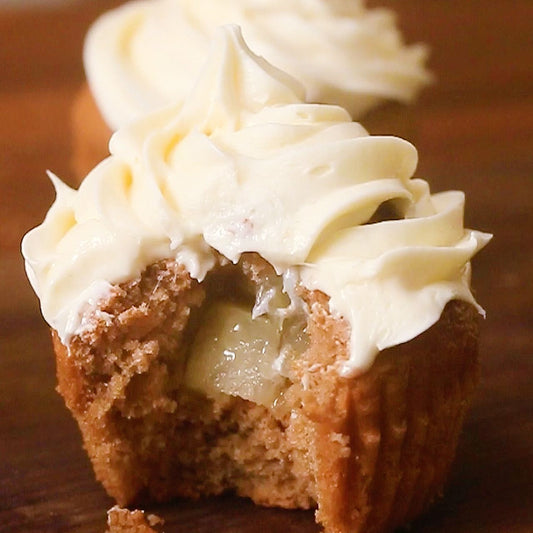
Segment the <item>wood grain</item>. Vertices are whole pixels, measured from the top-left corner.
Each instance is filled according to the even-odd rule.
[[[495,233],[494,241],[474,260],[474,283],[478,298],[489,312],[482,331],[482,382],[465,427],[448,490],[431,512],[412,525],[411,533],[523,533],[533,531],[533,281],[533,71],[533,3],[529,0],[374,0],[369,4],[395,7],[409,41],[425,41],[432,47],[431,66],[437,79],[411,111],[420,161],[417,174],[430,180],[433,190],[457,188],[467,191],[467,225]],[[83,79],[81,52],[83,34],[98,12],[119,2],[88,0],[61,8],[0,10],[0,532],[97,532],[105,529],[105,510],[113,504],[95,481],[81,446],[78,431],[55,391],[55,371],[48,331],[40,316],[37,301],[26,280],[18,248],[24,231],[41,221],[54,196],[44,173],[48,167],[69,182],[70,138],[69,117],[71,101]],[[254,531],[307,532],[317,531],[311,513],[256,508],[248,501],[227,497],[197,502],[182,501],[156,510],[167,520],[166,532],[250,532]]]

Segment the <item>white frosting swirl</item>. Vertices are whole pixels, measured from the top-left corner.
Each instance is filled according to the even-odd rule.
[[[431,78],[424,66],[427,54],[427,48],[420,44],[406,46],[398,29],[393,12],[386,9],[367,9],[362,0],[146,0],[129,3],[105,14],[93,26],[87,36],[84,55],[87,78],[103,116],[111,129],[115,130],[148,112],[165,105],[183,102],[207,55],[210,42],[217,27],[231,22],[242,26],[244,37],[254,51],[302,82],[307,90],[307,101],[341,105],[357,118],[383,100],[409,102]]]
[[[193,277],[201,280],[214,264],[213,248],[234,262],[245,252],[258,252],[282,274],[291,269],[309,289],[320,289],[330,296],[331,311],[345,318],[352,328],[350,361],[342,371],[349,375],[369,365],[377,351],[415,337],[437,321],[446,303],[455,297],[475,303],[469,288],[469,259],[491,238],[487,234],[463,229],[463,193],[449,192],[431,196],[426,181],[411,179],[417,163],[416,149],[400,138],[371,136],[340,107],[304,103],[300,85],[249,51],[236,26],[219,29],[210,54],[191,95],[183,105],[162,110],[114,134],[110,146],[112,154],[88,175],[77,192],[53,177],[58,195],[44,222],[24,237],[23,250],[29,277],[40,298],[44,317],[65,341],[82,326],[86,306],[93,306],[112,284],[137,277],[148,264],[163,257],[175,257],[185,264]],[[372,223],[371,218],[381,203],[391,201],[401,213],[401,219]]]

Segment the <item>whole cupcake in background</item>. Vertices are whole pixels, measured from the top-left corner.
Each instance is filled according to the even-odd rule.
[[[425,180],[412,178],[418,161],[415,147],[400,138],[371,136],[341,107],[306,103],[302,85],[249,50],[235,25],[218,29],[209,55],[189,96],[182,102],[152,112],[115,132],[110,145],[112,155],[91,171],[77,191],[52,178],[58,195],[43,223],[24,237],[23,248],[27,271],[53,333],[60,392],[77,421],[97,477],[118,504],[216,494],[231,490],[260,504],[290,508],[316,508],[316,519],[328,533],[389,532],[417,516],[441,493],[452,461],[461,425],[478,376],[477,319],[482,312],[470,290],[471,259],[491,237],[463,226],[464,195],[456,190],[432,195]]]
[[[145,0],[126,4],[103,15],[90,29],[85,43],[84,60],[88,84],[80,93],[74,109],[75,154],[73,164],[80,178],[98,161],[105,156],[110,133],[145,113],[166,105],[184,101],[206,57],[211,38],[219,24],[234,23],[240,25],[246,40],[255,52],[300,81],[305,87],[305,99],[309,102],[338,104],[347,109],[356,121],[386,102],[411,103],[432,78],[425,67],[427,48],[423,44],[406,45],[397,26],[394,13],[384,8],[369,9],[359,0]],[[389,119],[393,125],[397,117],[389,112],[378,120]],[[393,127],[386,132],[404,134]]]

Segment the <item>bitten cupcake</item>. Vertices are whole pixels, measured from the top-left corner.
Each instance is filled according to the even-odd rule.
[[[304,83],[306,101],[342,105],[356,120],[366,115],[371,125],[389,120],[390,133],[399,122],[394,110],[381,111],[373,121],[367,112],[386,103],[411,103],[432,78],[425,67],[427,48],[422,44],[406,45],[397,26],[394,13],[387,9],[368,9],[361,0],[216,0],[153,0],[130,2],[103,15],[90,29],[85,44],[84,61],[88,84],[80,91],[73,112],[75,143],[74,166],[80,177],[105,156],[110,133],[144,114],[169,104],[182,103],[190,91],[207,54],[210,41],[217,26],[228,23],[239,24],[247,41],[255,52]]]
[[[441,491],[453,458],[460,427],[478,376],[477,319],[481,311],[470,290],[470,258],[488,242],[490,235],[463,228],[464,195],[455,191],[431,194],[427,182],[413,177],[417,162],[416,148],[400,138],[371,136],[342,107],[305,103],[305,91],[295,80],[249,51],[237,26],[220,27],[194,88],[184,103],[161,109],[117,131],[110,142],[111,155],[90,172],[77,191],[52,176],[58,195],[43,223],[24,237],[23,251],[30,280],[40,298],[43,314],[52,328],[60,391],[78,423],[97,477],[118,504],[235,492],[261,505],[316,509],[316,519],[328,533],[389,532],[423,512]]]

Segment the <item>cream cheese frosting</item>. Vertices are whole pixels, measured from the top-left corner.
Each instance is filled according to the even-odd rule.
[[[254,51],[305,84],[307,101],[342,105],[357,119],[384,99],[409,103],[432,78],[425,68],[427,49],[423,44],[405,45],[392,11],[384,8],[368,9],[361,0],[147,0],[128,3],[105,14],[92,26],[87,37],[84,52],[84,61],[89,85],[104,118],[113,131],[150,111],[165,105],[183,102],[207,55],[210,42],[217,27],[231,22],[241,26],[246,41]]]
[[[250,51],[236,25],[219,28],[206,63],[186,102],[159,110],[113,134],[110,145],[111,156],[90,172],[77,191],[51,176],[58,195],[43,223],[25,236],[22,246],[29,278],[41,301],[43,315],[65,343],[83,327],[87,315],[115,284],[137,277],[150,262],[173,256],[185,265],[193,278],[202,280],[214,264],[214,249],[235,263],[244,252],[256,252],[272,264],[279,274],[295,277],[309,289],[318,289],[330,296],[331,313],[345,319],[351,327],[350,358],[339,370],[349,376],[368,367],[379,350],[414,338],[437,321],[448,300],[461,299],[476,304],[470,290],[470,258],[489,241],[490,235],[463,228],[464,195],[454,191],[431,195],[426,181],[412,178],[417,164],[417,150],[407,141],[393,137],[371,136],[339,106],[304,103],[304,91],[297,82]],[[392,205],[397,216],[379,222],[372,218],[381,205]]]

